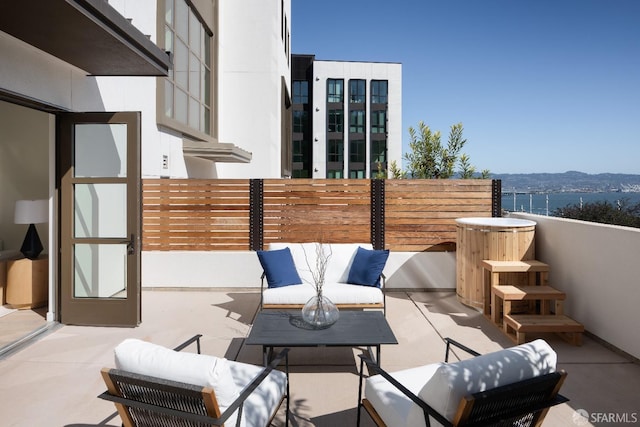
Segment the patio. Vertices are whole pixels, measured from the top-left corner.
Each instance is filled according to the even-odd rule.
[[[261,364],[261,348],[243,345],[258,307],[259,294],[251,291],[191,291],[143,290],[143,322],[137,329],[65,326],[56,328],[22,349],[6,355],[0,362],[0,411],[4,426],[120,426],[113,405],[95,397],[105,389],[99,374],[100,367],[113,365],[113,348],[126,337],[135,337],[171,347],[197,333],[203,333],[203,352],[236,360]],[[444,352],[443,336],[453,337],[483,353],[510,346],[512,342],[479,313],[459,303],[454,292],[390,292],[387,297],[387,318],[400,344],[382,347],[382,367],[391,371],[442,360]],[[613,425],[611,415],[636,422],[640,404],[640,366],[585,336],[582,347],[574,347],[552,335],[545,337],[558,353],[559,367],[570,373],[561,392],[570,398],[570,402],[551,409],[546,419],[545,426],[576,425],[573,418],[575,410],[583,409],[606,422],[592,424]],[[362,350],[342,348],[304,349],[296,348],[290,353],[292,426],[316,426],[355,425],[358,376],[357,354]],[[373,425],[365,415],[363,426]]]

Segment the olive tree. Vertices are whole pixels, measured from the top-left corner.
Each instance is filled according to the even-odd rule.
[[[407,163],[407,170],[406,174],[398,170],[391,171],[393,177],[402,178],[406,176],[413,178],[427,178],[444,179],[453,178],[456,173],[455,168],[458,164],[458,176],[464,179],[473,178],[476,174],[476,169],[470,163],[469,156],[460,152],[468,140],[463,138],[463,127],[462,122],[451,126],[446,147],[442,144],[440,131],[433,132],[424,122],[420,121],[417,129],[409,126],[409,147],[410,151],[404,155],[404,159]],[[480,172],[481,178],[487,178],[491,175],[487,169]]]

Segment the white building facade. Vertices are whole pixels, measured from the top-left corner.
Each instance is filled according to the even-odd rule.
[[[293,55],[293,126],[294,176],[317,178],[368,178],[385,177],[391,161],[401,164],[402,150],[402,65],[397,63],[359,62],[316,60],[312,55]]]

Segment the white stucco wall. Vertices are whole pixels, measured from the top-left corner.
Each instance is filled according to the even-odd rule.
[[[290,71],[289,60],[282,37],[280,0],[254,0],[250,1],[223,1],[219,3],[219,81],[218,92],[219,114],[219,142],[232,143],[252,153],[253,158],[250,164],[221,163],[217,165],[219,176],[227,178],[280,178],[281,168],[282,77],[287,82],[285,86],[290,87]],[[288,33],[291,27],[291,0],[284,0],[284,8]]]
[[[156,124],[155,103],[156,77],[88,77],[85,72],[4,33],[0,32],[0,50],[3,56],[0,66],[0,87],[22,95],[48,103],[69,111],[83,112],[96,111],[142,111],[142,176],[160,176],[187,177],[186,169],[182,155],[182,139],[168,132],[161,132]],[[146,34],[150,34],[155,41],[155,0],[144,0],[146,11],[140,5],[131,9],[139,15],[133,15],[134,23],[145,22],[148,28],[140,28]],[[169,156],[169,170],[162,170],[163,155]],[[117,3],[137,3],[138,1],[126,0]],[[154,23],[151,25],[148,15],[154,16]]]
[[[159,251],[142,252],[142,279],[143,287],[212,288],[259,288],[262,269],[254,251],[212,251],[208,252],[180,251],[163,252]],[[456,270],[455,252],[391,252],[384,271],[387,289],[442,289],[455,290]]]
[[[549,284],[566,293],[565,314],[584,324],[586,330],[636,358],[640,358],[640,313],[637,306],[640,301],[640,263],[638,257],[640,246],[640,229],[622,227],[522,213],[513,213],[508,216],[533,220],[537,222],[535,235],[536,249],[536,258],[550,265]]]
[[[367,106],[366,124],[369,129],[371,107],[370,86],[371,80],[388,80],[387,138],[388,164],[395,160],[400,166],[402,158],[402,64],[396,63],[357,62],[315,60],[313,67],[313,131],[313,178],[326,178],[327,118],[326,106],[327,102],[327,79],[344,79],[344,115],[345,139],[347,139],[349,122],[348,107],[348,88],[350,79],[366,79]],[[345,170],[345,177],[348,177],[348,141],[345,140],[344,148]],[[369,157],[371,143],[370,132],[366,132],[367,160]],[[370,160],[366,161],[366,176],[370,177]]]

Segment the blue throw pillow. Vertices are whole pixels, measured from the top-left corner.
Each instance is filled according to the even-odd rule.
[[[358,248],[349,272],[347,283],[352,284],[380,287],[380,277],[385,266],[389,255],[389,250],[368,250],[358,246]]]
[[[267,278],[268,287],[274,288],[297,284],[303,283],[298,274],[289,247],[280,250],[262,251],[257,251],[257,255]]]

